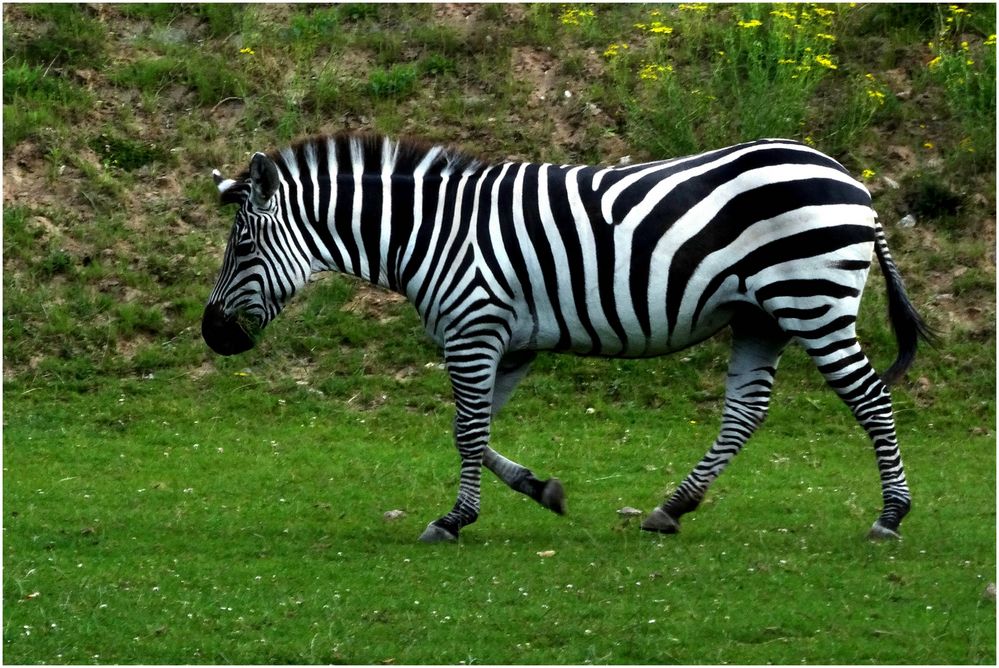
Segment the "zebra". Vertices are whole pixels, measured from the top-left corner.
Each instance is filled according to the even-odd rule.
[[[729,327],[732,340],[720,432],[708,451],[670,496],[641,522],[644,531],[678,533],[681,516],[696,509],[710,486],[766,418],[778,361],[791,340],[801,345],[871,439],[880,476],[884,506],[867,535],[873,539],[896,539],[911,498],[898,446],[889,388],[912,364],[920,338],[932,343],[932,333],[909,300],[867,189],[834,160],[802,142],[766,138],[680,158],[609,167],[485,160],[446,146],[361,132],[307,138],[283,149],[253,154],[247,171],[232,179],[212,170],[222,203],[238,205],[220,271],[202,316],[202,335],[210,349],[229,356],[252,348],[265,327],[316,272],[336,270],[405,295],[418,313],[426,333],[441,348],[455,403],[453,433],[460,459],[459,493],[451,510],[429,524],[419,539],[426,542],[452,541],[479,516],[481,466],[554,513],[565,513],[565,492],[558,478],[544,479],[490,447],[490,424],[541,350],[630,359],[678,352]],[[898,346],[897,358],[883,375],[876,374],[855,335],[856,318],[872,257],[876,257],[887,286],[888,312]]]

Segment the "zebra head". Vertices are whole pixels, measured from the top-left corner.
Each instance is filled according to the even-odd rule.
[[[279,203],[281,179],[276,164],[263,153],[257,153],[252,157],[250,168],[239,180],[225,179],[216,169],[212,173],[223,204],[235,204],[239,206],[225,252],[220,274],[208,300],[202,320],[202,335],[209,347],[218,354],[232,355],[247,351],[255,345],[257,335],[280,311],[294,293],[306,283],[311,272],[311,262],[302,252],[288,221],[281,219]]]

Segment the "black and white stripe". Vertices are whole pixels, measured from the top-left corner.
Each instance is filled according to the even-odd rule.
[[[253,337],[307,281],[312,272],[334,269],[405,294],[420,314],[426,332],[442,348],[456,402],[455,437],[462,462],[458,499],[451,511],[428,526],[424,540],[452,539],[478,516],[481,464],[557,513],[565,509],[560,482],[543,480],[489,448],[490,422],[541,349],[591,355],[642,357],[675,352],[730,326],[734,333],[721,432],[709,451],[671,497],[645,521],[642,528],[673,533],[681,515],[696,508],[706,490],[766,416],[775,372],[784,347],[793,339],[801,345],[873,440],[883,487],[884,509],[871,534],[893,537],[910,504],[886,383],[898,378],[913,361],[917,340],[929,334],[906,295],[866,189],[830,158],[802,144],[785,140],[760,140],[678,159],[610,168],[482,161],[446,148],[359,134],[310,139],[269,155],[255,153],[248,171],[233,181],[214,173],[223,201],[240,205],[219,278],[202,320],[205,339],[218,353],[233,354],[253,346]],[[856,315],[873,255],[877,257],[888,286],[890,316],[900,345],[900,355],[883,380],[874,371],[855,337]]]

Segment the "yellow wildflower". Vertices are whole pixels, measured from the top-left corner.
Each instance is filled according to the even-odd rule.
[[[939,65],[942,60],[942,56],[937,56],[927,63],[928,67],[933,68]]]
[[[816,38],[826,40],[832,42],[838,39],[834,35],[825,33],[819,33],[815,34]]]
[[[704,3],[682,3],[677,7],[681,11],[687,11],[704,12],[708,10],[708,4]]]
[[[930,150],[934,148],[934,144],[931,142],[927,141],[923,143],[923,148]]]
[[[770,15],[789,20],[795,20],[796,16],[790,12],[785,10],[774,10],[770,12]]]
[[[815,142],[813,138],[810,136],[806,136],[803,140],[804,143],[809,146],[815,146]]]
[[[739,20],[737,23],[738,27],[746,29],[754,28],[758,27],[763,24],[760,20],[756,19],[752,19],[748,21]]]
[[[831,10],[820,7],[813,7],[813,11],[821,17],[827,17],[833,15],[835,12]]]
[[[629,45],[625,43],[617,44],[619,43],[611,43],[603,53],[603,56],[607,58],[611,58],[615,57],[619,55],[621,49],[628,49]]]
[[[649,28],[650,32],[658,34],[670,34],[673,32],[673,28],[665,25],[658,21],[653,21]]]
[[[833,62],[829,54],[825,54],[821,55],[815,55],[815,62],[824,67],[828,69],[834,70],[838,69],[837,65]]]
[[[672,72],[674,68],[670,65],[664,65],[652,63],[643,66],[639,73],[640,79],[654,81]]]
[[[240,49],[240,53],[246,55],[251,55],[249,56],[255,55],[255,54],[254,50],[248,47],[245,47]]]
[[[595,15],[593,11],[594,10],[571,8],[564,11],[560,16],[560,20],[563,25],[581,25],[581,19],[593,18]]]
[[[876,172],[871,169],[867,168],[863,170],[861,175],[864,180],[868,180],[875,176]]]
[[[984,45],[989,46],[995,46],[996,44],[996,40],[997,36],[996,34],[992,34],[988,36],[988,38],[984,41]]]
[[[885,94],[880,91],[870,89],[866,91],[869,98],[875,101],[880,105],[885,105]]]

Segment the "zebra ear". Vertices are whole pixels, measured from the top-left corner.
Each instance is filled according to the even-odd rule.
[[[220,200],[223,205],[230,204],[241,204],[246,197],[247,193],[245,188],[235,187],[240,183],[232,179],[224,178],[218,169],[213,169],[212,176],[220,196]]]
[[[258,152],[252,157],[250,169],[251,193],[255,204],[264,205],[269,201],[276,191],[279,185],[279,176],[277,168],[273,161],[262,153]]]

